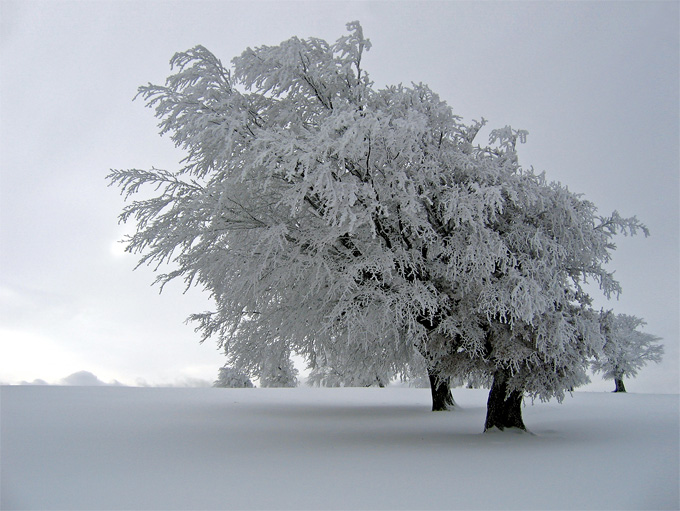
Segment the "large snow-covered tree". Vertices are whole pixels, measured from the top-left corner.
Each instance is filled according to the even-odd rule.
[[[554,396],[561,401],[565,391],[588,382],[588,359],[602,349],[603,341],[595,314],[590,309],[591,299],[584,286],[589,280],[597,282],[607,297],[619,294],[620,286],[606,266],[615,247],[611,239],[616,233],[635,234],[638,230],[647,231],[635,218],[625,219],[615,212],[607,217],[598,216],[594,205],[557,183],[547,183],[544,177],[518,171],[522,183],[513,190],[518,194],[504,203],[505,207],[494,227],[511,257],[506,267],[497,269],[484,285],[478,297],[482,312],[490,302],[494,308],[487,309],[484,345],[479,340],[474,349],[481,354],[493,379],[489,400],[486,427],[523,427],[520,405],[522,394],[546,400]]]
[[[179,170],[113,170],[108,178],[129,198],[148,185],[157,193],[126,205],[120,219],[136,221],[137,231],[128,239],[127,250],[141,255],[140,264],[172,267],[156,279],[161,286],[176,278],[210,291],[216,309],[191,316],[204,339],[214,336],[238,368],[258,368],[273,353],[302,355],[317,373],[332,365],[381,377],[408,373],[409,367],[426,360],[434,395],[447,398],[449,378],[491,383],[488,427],[522,426],[520,404],[525,393],[547,399],[584,381],[588,357],[604,342],[588,312],[589,297],[582,286],[586,279],[595,279],[607,295],[618,292],[618,284],[604,267],[614,247],[611,238],[619,232],[632,233],[643,227],[634,218],[600,217],[591,203],[519,165],[515,146],[527,133],[507,128],[492,131],[488,146],[474,144],[483,122],[465,123],[425,84],[375,89],[361,63],[370,46],[358,22],[348,24],[348,34],[332,44],[322,40],[293,38],[277,46],[248,49],[227,68],[212,53],[200,46],[172,57],[174,72],[163,85],[146,85],[138,91],[160,120],[161,134],[167,134],[187,154]]]
[[[664,351],[663,345],[657,343],[662,339],[638,329],[646,324],[644,320],[635,316],[623,314],[615,314],[610,310],[600,312],[600,323],[605,341],[602,352],[592,363],[592,367],[595,372],[602,372],[603,378],[615,380],[615,392],[626,392],[623,378],[635,377],[638,371],[649,362],[661,363]]]

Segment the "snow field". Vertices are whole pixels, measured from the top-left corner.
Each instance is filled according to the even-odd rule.
[[[451,412],[430,413],[429,390],[404,388],[188,389],[167,388],[0,386],[0,509],[591,509],[679,509],[678,395],[656,395],[576,393],[561,405],[554,402],[529,404],[524,408],[525,423],[532,433],[496,432],[482,434],[487,391],[456,389],[453,394],[460,408]]]

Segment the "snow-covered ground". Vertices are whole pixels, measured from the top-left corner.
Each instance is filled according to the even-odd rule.
[[[482,433],[486,392],[456,388],[454,395],[460,407],[455,412],[429,412],[429,390],[405,388],[329,389],[250,389],[6,386],[0,388],[1,509],[18,509],[604,509],[679,509],[679,397],[675,395],[576,393],[561,405],[554,402],[529,404],[524,409],[525,422],[533,434]]]

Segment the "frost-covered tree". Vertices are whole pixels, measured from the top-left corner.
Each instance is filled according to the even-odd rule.
[[[600,323],[605,340],[602,352],[592,363],[592,367],[595,372],[601,372],[604,379],[613,379],[615,383],[615,392],[627,392],[622,379],[635,377],[638,371],[649,362],[661,363],[664,351],[663,345],[658,344],[661,338],[638,330],[646,324],[644,320],[635,316],[623,314],[615,314],[611,311],[601,311],[600,318]]]
[[[219,369],[217,379],[213,384],[214,387],[227,388],[253,388],[254,386],[252,382],[246,374],[236,368],[225,365]]]
[[[135,202],[126,208],[121,219],[136,219],[138,231],[129,241],[128,250],[143,253],[140,265],[174,261],[176,269],[157,278],[162,285],[178,276],[207,288],[216,302],[216,312],[194,315],[205,338],[216,334],[227,351],[257,363],[265,346],[281,344],[314,361],[318,352],[345,343],[361,348],[352,352],[378,354],[398,374],[414,354],[414,328],[423,339],[422,324],[439,301],[439,293],[412,272],[423,258],[420,248],[409,247],[407,231],[417,238],[423,226],[422,198],[410,179],[424,159],[433,159],[448,144],[469,143],[470,133],[429,89],[394,87],[376,93],[361,66],[362,53],[370,46],[357,23],[350,25],[350,34],[332,45],[317,39],[292,39],[277,46],[248,50],[234,61],[234,74],[202,46],[175,56],[171,63],[179,70],[162,86],[149,85],[139,90],[161,120],[161,133],[167,133],[188,153],[182,168],[174,172],[159,169],[114,171],[109,178],[131,196],[144,185],[158,186],[163,192],[153,199]],[[421,185],[437,189],[437,171]]]
[[[264,354],[261,358],[260,362],[256,371],[259,378],[260,385],[263,387],[296,387],[298,384],[297,376],[299,371],[295,368],[288,351],[272,346],[264,350]]]
[[[366,353],[361,347],[349,345],[336,345],[333,350],[324,350],[316,355],[313,366],[306,383],[310,385],[333,387],[361,387],[376,386],[383,387],[388,385],[394,375],[394,369],[388,365],[383,365],[383,359],[370,352]],[[349,350],[362,350],[358,353],[353,353]]]
[[[154,197],[134,201],[123,209],[122,221],[135,220],[138,230],[128,239],[127,250],[141,255],[140,264],[170,264],[171,270],[156,279],[161,286],[177,278],[210,291],[216,310],[193,315],[204,340],[214,336],[238,367],[261,369],[272,353],[302,355],[317,373],[334,367],[361,373],[367,367],[377,375],[405,375],[416,360],[424,360],[433,386],[433,400],[450,395],[449,379],[492,383],[487,427],[522,426],[520,406],[524,394],[548,399],[583,381],[588,358],[603,342],[586,311],[590,299],[582,287],[586,279],[596,280],[606,294],[618,293],[618,285],[604,268],[614,247],[611,238],[619,232],[632,233],[643,227],[634,218],[600,217],[591,203],[519,165],[515,146],[527,133],[509,128],[493,130],[487,147],[473,142],[485,121],[466,124],[426,85],[392,86],[376,90],[362,66],[362,56],[371,47],[357,22],[348,24],[349,33],[332,44],[319,39],[290,39],[277,46],[248,49],[227,68],[212,53],[200,46],[172,57],[174,72],[163,85],[146,85],[138,91],[160,120],[161,134],[167,134],[187,154],[179,170],[114,170],[108,177],[129,198],[147,185],[158,191]]]
[[[589,358],[601,349],[603,340],[598,327],[596,315],[590,310],[591,298],[583,287],[587,281],[595,281],[607,297],[619,294],[620,286],[606,266],[615,247],[611,239],[616,233],[635,234],[638,230],[647,231],[635,218],[625,219],[617,213],[604,217],[598,215],[595,206],[557,183],[547,183],[543,177],[520,172],[521,183],[514,198],[506,203],[495,228],[511,258],[507,266],[496,270],[481,293],[480,303],[494,303],[486,315],[490,319],[484,346],[480,344],[474,347],[488,364],[493,378],[488,407],[486,427],[523,427],[520,412],[521,395],[525,394],[545,400],[554,397],[561,401],[565,391],[586,383]]]

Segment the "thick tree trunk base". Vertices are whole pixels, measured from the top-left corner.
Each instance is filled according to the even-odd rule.
[[[452,395],[450,385],[450,380],[447,378],[441,378],[436,374],[428,372],[429,379],[432,398],[432,411],[446,411],[455,408],[455,402]]]
[[[487,404],[487,413],[484,431],[496,428],[502,431],[508,428],[516,428],[526,432],[526,427],[523,422],[522,413],[522,408],[523,392],[514,391],[507,394],[507,382],[508,376],[505,371],[499,370],[495,373]]]
[[[616,387],[614,391],[612,392],[617,393],[625,393],[627,392],[622,379],[615,379],[615,383]]]

